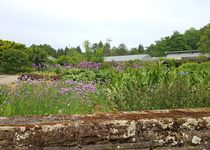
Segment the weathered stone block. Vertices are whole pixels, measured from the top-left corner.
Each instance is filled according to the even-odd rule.
[[[10,117],[0,117],[0,149],[11,150],[55,150],[62,149],[60,150],[76,149],[74,150],[82,149],[86,150],[121,149],[160,149],[165,150],[172,149],[189,150],[210,149],[210,109],[188,109],[182,110],[179,109],[175,110],[169,110],[134,112],[127,112],[102,114],[82,115],[65,115],[43,116]]]

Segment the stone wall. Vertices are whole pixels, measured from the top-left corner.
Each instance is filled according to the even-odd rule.
[[[45,116],[8,117],[0,117],[0,149],[3,150],[28,150],[26,149],[35,150],[71,150],[69,149],[78,150],[101,150],[105,149],[109,150],[114,149],[140,149],[175,150],[179,149],[182,150],[210,150],[210,109],[190,109],[180,110],[176,110],[149,111],[137,112],[128,112],[103,114],[83,115],[67,115]]]

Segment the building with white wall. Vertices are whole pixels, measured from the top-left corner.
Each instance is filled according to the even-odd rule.
[[[187,51],[174,51],[166,52],[165,54],[167,59],[168,58],[179,59],[186,58],[190,58],[199,57],[201,54],[202,53],[198,50],[189,50]]]
[[[139,55],[131,55],[117,56],[112,56],[104,57],[104,61],[112,62],[113,61],[120,62],[124,61],[137,60],[143,60],[141,61],[147,60],[151,60],[152,57],[148,54],[141,54]]]

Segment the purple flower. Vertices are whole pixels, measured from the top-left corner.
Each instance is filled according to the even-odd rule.
[[[80,94],[84,95],[82,94],[87,94],[91,92],[91,93],[95,93],[96,92],[96,88],[94,84],[92,83],[85,83],[81,81],[79,82],[71,80],[66,80],[65,83],[74,86],[70,88],[72,89],[73,87],[73,89],[76,93]],[[62,88],[61,91],[62,94],[64,94],[70,90],[67,88]]]
[[[74,90],[77,92],[81,92],[81,88],[80,87],[76,87]]]
[[[83,84],[81,88],[82,88],[83,92],[84,91],[95,93],[96,92],[96,88],[95,85],[94,85],[90,83],[88,84]]]
[[[35,64],[33,62],[32,67],[37,69],[44,68],[45,65],[41,63]]]
[[[101,64],[102,63],[87,62],[89,61],[83,61],[82,63],[81,61],[78,67],[80,68],[91,69],[99,69]]]
[[[66,80],[65,83],[68,84],[73,85],[77,83],[77,81],[71,80]]]
[[[37,67],[36,64],[32,64],[32,67],[35,68]]]
[[[118,65],[118,66],[114,68],[118,71],[122,71],[123,70],[122,66]]]
[[[67,88],[61,88],[60,91],[61,94],[63,95],[69,92],[70,90]]]
[[[133,64],[133,68],[139,69],[137,68],[142,68],[142,66],[138,64]]]
[[[27,75],[20,75],[22,76],[18,77],[18,80],[21,81],[26,81],[31,78]]]

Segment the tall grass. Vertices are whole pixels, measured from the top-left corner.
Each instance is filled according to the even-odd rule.
[[[124,73],[120,73],[113,78],[112,83],[109,84],[111,98],[115,103],[118,110],[133,110],[156,109],[175,108],[198,107],[206,107],[210,106],[210,93],[209,89],[210,85],[209,77],[208,73],[204,70],[196,71],[191,70],[191,72],[186,71],[183,69],[172,67],[168,68],[161,64],[157,64],[157,65],[151,68],[148,67],[140,69],[127,69]]]

